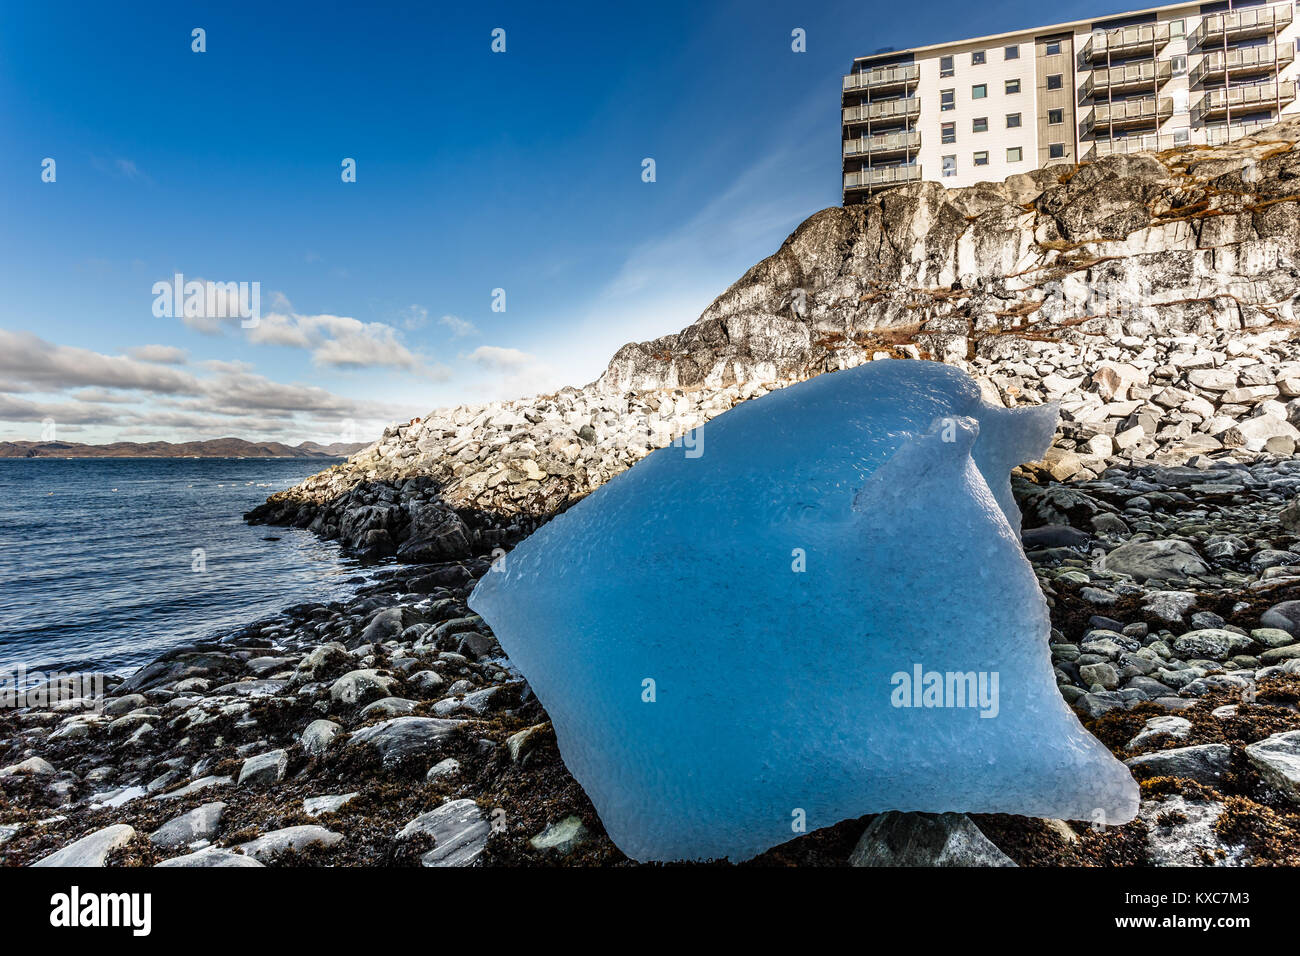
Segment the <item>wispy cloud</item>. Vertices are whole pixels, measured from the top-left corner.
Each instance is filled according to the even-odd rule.
[[[439,318],[439,323],[451,330],[454,339],[477,335],[480,330],[471,322],[455,315],[447,314]]]
[[[428,309],[418,305],[412,304],[401,312],[402,319],[401,319],[403,327],[408,330],[415,330],[424,327],[428,322],[429,314]]]
[[[467,384],[467,390],[480,396],[494,398],[516,398],[548,391],[563,385],[560,373],[548,363],[534,355],[516,348],[484,345],[478,347],[463,358],[466,362],[488,373],[486,378]]]
[[[92,167],[106,174],[126,179],[135,182],[152,183],[152,179],[147,175],[133,159],[126,157],[115,157],[110,160],[93,154],[90,158]]]
[[[133,160],[125,158],[118,158],[113,162],[119,173],[125,177],[132,180],[147,180],[147,178]]]

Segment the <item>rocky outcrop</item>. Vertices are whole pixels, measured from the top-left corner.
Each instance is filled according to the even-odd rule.
[[[1024,341],[1054,340],[1088,358],[1106,345],[1151,345],[1160,337],[1258,329],[1294,321],[1294,291],[1300,267],[1300,154],[1292,148],[1300,136],[1300,123],[1289,121],[1229,147],[1112,157],[1061,172],[1062,166],[1009,177],[1004,183],[949,190],[929,181],[886,192],[867,204],[822,210],[803,223],[774,255],[758,264],[710,305],[696,323],[678,334],[620,348],[599,384],[614,390],[685,387],[720,387],[735,382],[806,378],[912,344],[922,355],[945,360],[993,359],[1024,351]]]
[[[1300,269],[1300,122],[1290,120],[1228,146],[1113,157],[1074,168],[1056,167],[955,191],[924,182],[884,193],[865,205],[819,211],[709,306],[696,323],[674,335],[621,348],[597,382],[536,398],[449,409],[388,429],[378,442],[250,512],[249,520],[305,526],[362,554],[428,562],[484,553],[518,538],[655,449],[675,441],[735,405],[806,377],[880,358],[931,358],[964,367],[979,378],[989,398],[1007,405],[1059,401],[1063,424],[1041,471],[1054,479],[1094,478],[1116,463],[1186,464],[1199,456],[1248,461],[1262,452],[1289,456],[1300,438],[1300,344],[1296,335],[1296,291]]]

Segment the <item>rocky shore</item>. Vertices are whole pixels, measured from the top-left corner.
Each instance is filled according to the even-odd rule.
[[[464,600],[491,560],[484,555],[459,561],[392,567],[348,602],[298,605],[210,644],[177,648],[111,687],[102,707],[88,698],[0,715],[0,858],[7,864],[172,865],[631,865],[606,837],[585,795],[562,765],[544,711]],[[1111,469],[1100,479],[1062,483],[1033,468],[1014,482],[1025,517],[1024,542],[1052,608],[1051,654],[1061,692],[1089,727],[1140,779],[1144,797],[1140,819],[1121,827],[997,816],[887,814],[854,820],[792,840],[755,860],[756,865],[898,863],[900,836],[926,826],[940,835],[920,842],[927,861],[1025,865],[1300,864],[1300,460],[1262,456],[1250,465],[1198,460],[1194,466]]]
[[[1119,157],[952,191],[927,182],[884,193],[865,206],[818,212],[679,334],[621,349],[597,382],[538,398],[443,410],[388,430],[376,443],[252,511],[248,520],[305,527],[368,559],[398,558],[348,602],[298,605],[209,645],[180,647],[110,688],[106,703],[71,699],[52,708],[0,711],[0,862],[132,865],[392,865],[627,864],[560,759],[544,711],[465,599],[496,554],[645,456],[737,404],[813,375],[878,359],[934,358],[967,368],[991,400],[1006,405],[1059,401],[1062,429],[1045,461],[1026,466],[1013,482],[1025,517],[1023,539],[1053,613],[1049,651],[1062,696],[1142,783],[1142,814],[1127,825],[998,816],[879,814],[801,836],[758,857],[756,865],[975,862],[993,865],[1300,864],[1300,458],[1300,354],[1294,302],[1300,267],[1300,124],[1286,123],[1229,146]]]

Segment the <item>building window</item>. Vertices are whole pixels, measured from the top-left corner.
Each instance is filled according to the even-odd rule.
[[[988,131],[988,121],[987,117],[979,117],[972,120],[972,133],[982,133]]]
[[[1050,109],[1048,112],[1048,122],[1050,125],[1054,125],[1063,123],[1063,109]]]
[[[951,144],[956,142],[955,122],[941,123],[941,144]]]
[[[1181,19],[1169,21],[1170,34],[1172,38],[1176,38],[1185,36],[1185,21]]]
[[[940,91],[940,101],[941,111],[946,111],[955,109],[955,91],[950,89]]]
[[[1011,113],[1006,115],[1006,128],[1020,128],[1022,125],[1021,113]]]
[[[941,78],[954,76],[954,57],[950,55],[940,57],[939,63],[940,75]]]
[[[978,84],[973,86],[972,87],[972,99],[981,99],[987,96],[987,84]]]
[[[1049,145],[1049,158],[1063,158],[1065,154],[1065,144],[1061,143],[1053,143]]]
[[[1005,94],[1018,94],[1021,90],[1021,83],[1020,79],[1009,79],[1005,81]]]
[[[1188,112],[1189,106],[1189,91],[1185,89],[1174,89],[1172,92],[1173,108],[1175,113],[1184,113]]]
[[[1187,145],[1189,141],[1189,130],[1185,128],[1181,129],[1175,130],[1173,134],[1173,142],[1177,145]]]
[[[957,175],[957,157],[954,155],[947,155],[942,157],[942,177],[952,177]]]
[[[971,61],[972,65],[983,65],[986,61],[986,55],[985,51],[973,51],[971,55]]]
[[[1046,90],[1059,90],[1063,88],[1063,74],[1049,74],[1046,79]]]
[[[1006,158],[1008,163],[1022,162],[1023,153],[1021,147],[1009,147],[1006,152]]]
[[[982,151],[974,153],[974,166],[985,166],[989,165],[989,153],[986,151]]]
[[[1012,45],[1004,48],[1004,60],[1014,60],[1019,59],[1019,45]]]
[[[1171,66],[1171,71],[1173,76],[1182,76],[1186,74],[1187,70],[1187,59],[1185,55],[1175,55],[1170,58]]]
[[[1061,45],[1060,41],[1051,41],[1046,44],[1045,49],[1045,55],[1059,55],[1061,52]]]

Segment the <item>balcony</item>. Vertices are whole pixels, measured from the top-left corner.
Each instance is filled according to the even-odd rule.
[[[908,131],[857,137],[845,140],[843,144],[843,154],[844,158],[868,156],[880,157],[918,151],[920,147],[921,135],[917,129]]]
[[[1152,124],[1168,119],[1173,113],[1173,101],[1171,97],[1160,97],[1149,96],[1110,103],[1097,103],[1085,121],[1084,131],[1085,135],[1097,129],[1123,129]]]
[[[1270,118],[1265,119],[1212,126],[1205,127],[1206,143],[1212,146],[1217,146],[1236,141],[1244,137],[1252,135],[1274,124],[1277,120]]]
[[[899,121],[918,117],[920,110],[920,99],[916,97],[904,97],[861,104],[843,109],[843,125],[851,125],[872,122]]]
[[[1262,46],[1231,49],[1226,52],[1216,51],[1206,54],[1192,71],[1189,78],[1192,85],[1209,82],[1222,82],[1228,74],[1236,76],[1276,72],[1294,61],[1294,43],[1288,42],[1275,45],[1270,43]]]
[[[1113,57],[1129,56],[1140,53],[1154,54],[1170,42],[1170,31],[1167,23],[1154,23],[1129,26],[1103,32],[1094,32],[1084,46],[1084,59],[1094,62],[1106,60],[1108,56]]]
[[[1127,92],[1139,89],[1153,90],[1168,81],[1172,74],[1172,66],[1169,60],[1148,60],[1094,71],[1086,80],[1083,89],[1083,95],[1085,99],[1097,96],[1105,96],[1110,93]]]
[[[879,67],[850,74],[843,77],[843,92],[902,90],[909,91],[914,88],[919,80],[920,69],[918,64],[912,63]]]
[[[917,165],[897,165],[899,166],[878,167],[844,173],[844,191],[878,188],[921,180],[921,167]]]
[[[1284,106],[1295,100],[1296,95],[1295,81],[1266,82],[1261,84],[1208,90],[1191,112],[1194,124],[1221,117],[1226,117],[1233,110],[1259,110]]]
[[[1270,35],[1280,32],[1292,22],[1293,12],[1290,4],[1280,4],[1275,6],[1250,8],[1205,16],[1193,36],[1197,45],[1203,49],[1208,47],[1246,38]]]
[[[1094,142],[1086,154],[1085,159],[1092,160],[1114,155],[1126,155],[1140,152],[1161,151],[1171,149],[1183,144],[1176,143],[1172,134],[1159,135],[1150,133]]]

